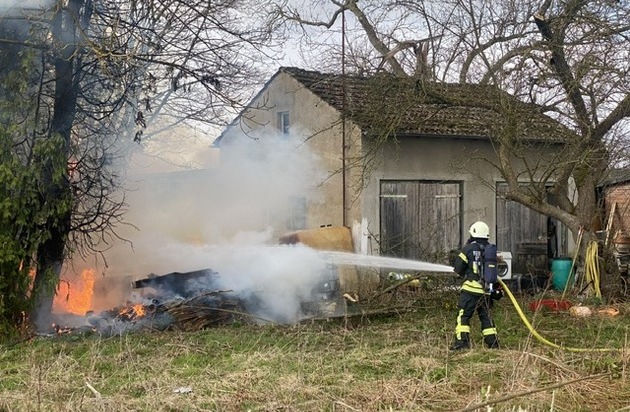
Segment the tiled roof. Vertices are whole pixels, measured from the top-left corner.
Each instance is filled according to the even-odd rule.
[[[527,104],[493,86],[488,85],[421,82],[412,78],[402,78],[387,74],[368,77],[327,74],[290,67],[282,67],[279,72],[285,72],[340,112],[345,109],[346,116],[357,124],[364,132],[381,133],[385,130],[398,135],[440,135],[486,137],[497,136],[499,130],[506,130],[505,126],[517,131],[517,138],[538,141],[562,141],[574,135],[565,127],[540,111],[538,106]]]
[[[627,168],[614,168],[608,171],[603,180],[600,186],[608,186],[620,184],[625,184],[630,183],[630,168],[626,167]]]

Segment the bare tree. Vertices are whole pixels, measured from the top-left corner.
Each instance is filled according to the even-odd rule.
[[[627,147],[627,119],[630,114],[630,91],[628,53],[630,26],[630,6],[625,2],[525,2],[470,0],[449,0],[441,2],[416,2],[401,0],[385,2],[329,1],[329,19],[315,20],[302,10],[279,3],[272,17],[304,27],[340,30],[339,18],[342,12],[354,17],[351,32],[358,40],[352,40],[351,51],[371,44],[371,54],[363,54],[362,67],[350,67],[348,71],[375,72],[385,67],[398,76],[423,76],[435,80],[493,84],[525,101],[538,104],[544,112],[556,118],[576,133],[575,141],[567,142],[568,160],[551,172],[538,171],[537,176],[545,176],[545,183],[552,184],[552,192],[560,198],[560,207],[546,203],[546,193],[538,193],[539,185],[524,186],[509,162],[510,144],[502,145],[499,167],[510,186],[508,197],[562,221],[576,234],[581,227],[590,228],[595,212],[595,188],[609,166],[614,165]],[[572,179],[577,189],[577,203],[569,198]],[[363,37],[358,39],[357,30],[363,30]],[[354,64],[360,60],[355,58],[346,64]],[[496,138],[507,139],[509,134]]]
[[[536,104],[539,109],[568,127],[574,134],[564,140],[564,149],[549,163],[520,156],[521,143],[516,139],[519,120],[513,107],[501,107],[503,124],[496,125],[493,137],[498,144],[498,163],[482,158],[498,169],[508,184],[507,198],[563,222],[576,238],[583,228],[587,241],[598,230],[596,189],[611,168],[628,163],[630,119],[630,4],[625,1],[597,1],[571,0],[564,2],[545,0],[524,2],[476,0],[449,0],[434,2],[395,0],[383,2],[348,0],[321,0],[314,14],[287,1],[278,4],[270,15],[275,24],[310,32],[312,38],[315,30],[333,31],[339,40],[332,46],[338,53],[328,53],[329,59],[337,59],[344,35],[347,56],[345,71],[367,74],[386,69],[398,76],[417,77],[434,81],[489,84],[518,97],[523,102]],[[514,166],[515,157],[526,170],[519,173]],[[338,61],[321,67],[340,69]],[[341,17],[346,30],[341,33]]]

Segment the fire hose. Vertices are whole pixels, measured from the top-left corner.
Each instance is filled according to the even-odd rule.
[[[582,284],[587,283],[583,290],[590,286],[593,290],[597,298],[601,298],[600,279],[600,270],[598,256],[598,245],[597,241],[590,241],[586,248],[586,252],[584,268],[584,279],[582,279]],[[583,235],[584,229],[581,227],[578,233],[577,243],[570,271],[572,273],[578,256]],[[569,283],[567,281],[561,297],[564,298],[568,288]]]
[[[598,256],[598,245],[596,241],[591,241],[588,245],[586,250],[585,271],[585,279],[587,286],[591,285],[594,291],[597,298],[602,298],[600,287],[600,278],[599,276],[600,272]]]
[[[499,283],[509,298],[524,324],[533,336],[540,342],[546,345],[556,348],[566,350],[572,352],[610,352],[618,349],[608,348],[586,348],[568,347],[560,345],[550,341],[539,334],[529,321],[512,293],[504,282],[499,278]]]

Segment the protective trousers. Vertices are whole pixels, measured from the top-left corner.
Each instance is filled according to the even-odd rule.
[[[460,295],[458,303],[458,311],[456,331],[456,341],[451,349],[463,349],[471,347],[469,338],[470,332],[470,321],[476,309],[480,320],[485,344],[490,348],[498,348],[499,344],[497,337],[497,331],[490,314],[490,308],[492,304],[491,298],[483,293],[483,290],[478,282],[473,282],[479,285],[482,293],[474,293],[466,288],[468,282],[465,282]]]

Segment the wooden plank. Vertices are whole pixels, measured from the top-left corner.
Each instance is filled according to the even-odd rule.
[[[610,232],[613,224],[617,203],[613,202],[607,221],[606,231],[605,236],[604,246],[607,246],[609,241],[610,236]]]

